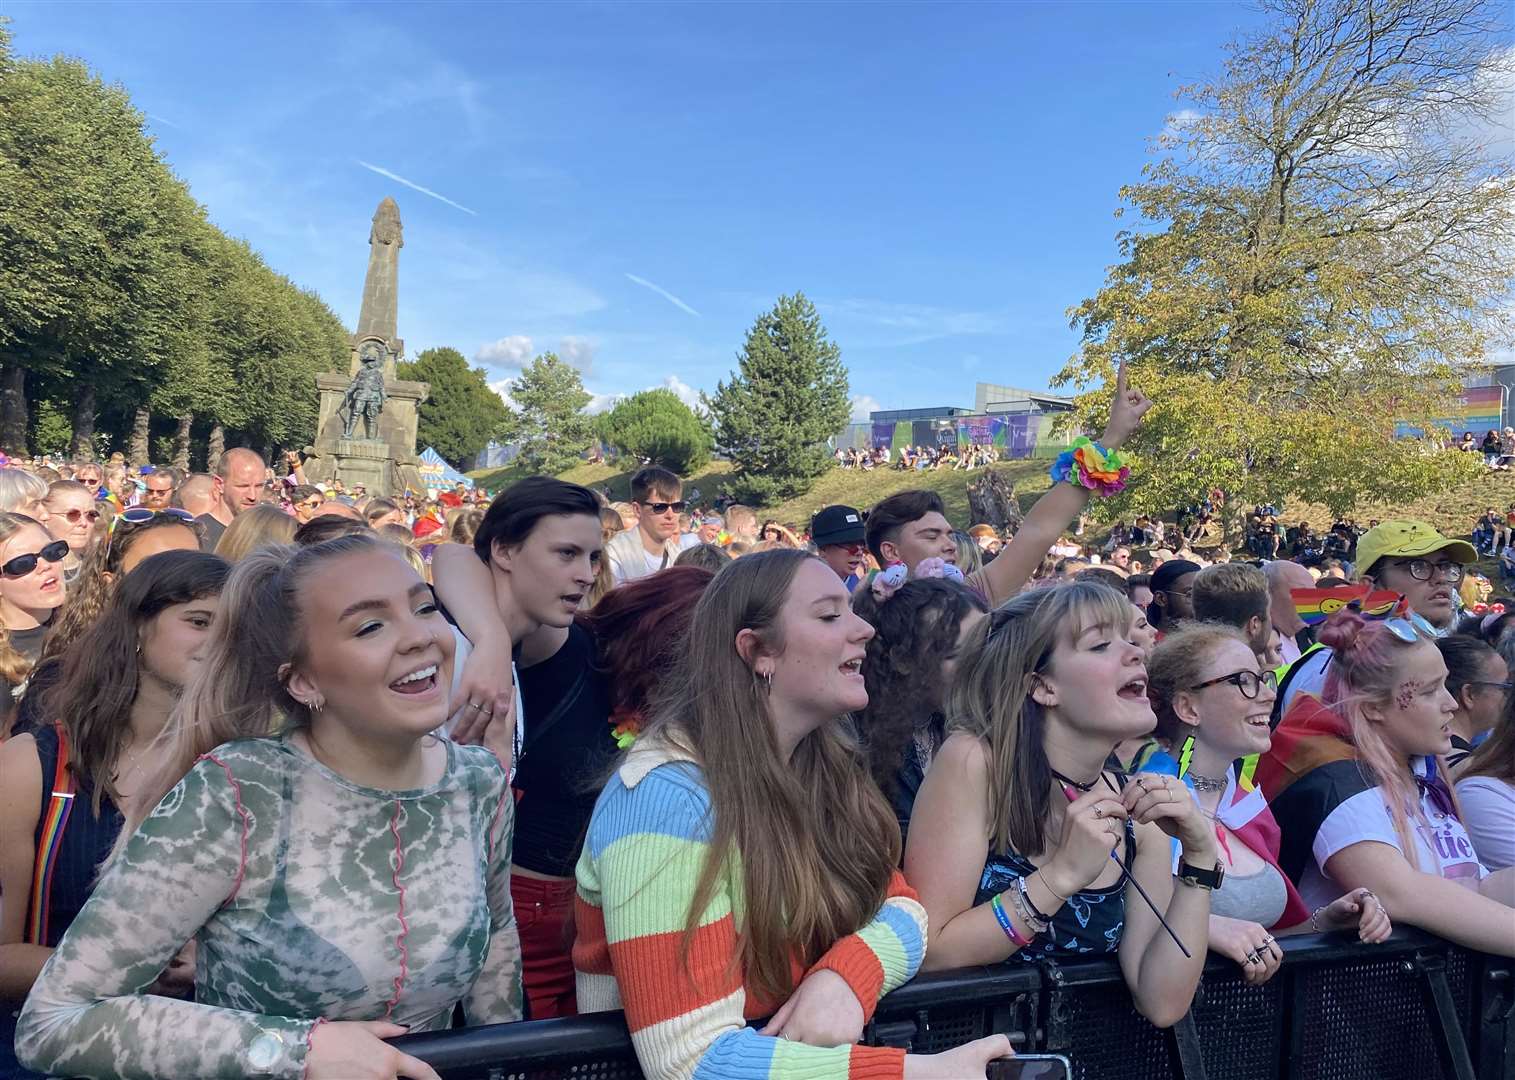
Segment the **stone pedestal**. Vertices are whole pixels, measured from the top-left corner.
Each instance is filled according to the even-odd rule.
[[[344,418],[338,411],[350,380],[344,375],[327,373],[316,376],[320,397],[315,456],[306,462],[305,473],[312,482],[328,483],[339,478],[347,488],[362,482],[370,495],[394,496],[407,489],[422,490],[418,459],[415,453],[419,406],[430,394],[427,383],[386,379],[386,401],[379,417],[377,439],[366,439],[362,418],[354,427],[354,439],[343,438]]]

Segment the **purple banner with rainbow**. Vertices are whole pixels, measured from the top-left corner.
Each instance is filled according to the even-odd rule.
[[[1456,414],[1436,421],[1436,426],[1448,429],[1455,438],[1469,431],[1480,437],[1488,430],[1497,430],[1501,428],[1504,387],[1498,385],[1493,386],[1465,388],[1459,396],[1459,403]],[[1417,437],[1423,433],[1418,426],[1404,422],[1396,424],[1395,438]]]

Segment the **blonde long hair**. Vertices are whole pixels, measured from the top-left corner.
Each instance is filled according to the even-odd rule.
[[[235,565],[226,583],[203,663],[174,709],[161,736],[160,765],[146,776],[111,855],[115,858],[134,831],[203,754],[230,740],[271,735],[285,729],[309,726],[310,709],[290,694],[280,671],[305,659],[306,643],[299,596],[301,583],[314,569],[329,560],[367,551],[391,551],[393,546],[369,533],[347,535],[306,547],[279,545],[257,549]]]
[[[1101,625],[1129,626],[1133,611],[1124,596],[1101,584],[1077,581],[1021,593],[981,621],[963,651],[947,701],[948,733],[962,732],[984,741],[989,748],[988,795],[991,851],[1012,851],[1033,858],[1041,856],[1048,840],[1045,833],[1053,779],[1044,744],[1045,722],[1043,711],[1030,695],[1034,677],[1045,670],[1060,636],[1075,638],[1087,627]]]
[[[766,999],[781,1000],[793,990],[792,962],[796,952],[806,969],[840,939],[862,928],[881,908],[901,852],[898,821],[869,776],[867,764],[843,716],[802,738],[789,762],[783,761],[763,688],[734,643],[741,629],[751,629],[770,653],[783,651],[780,614],[799,568],[816,557],[790,548],[750,555],[721,569],[696,606],[681,659],[652,713],[644,738],[662,739],[692,756],[703,770],[715,819],[709,852],[687,914],[683,945],[686,961],[696,927],[721,876],[736,869],[742,874],[745,908],[738,956],[745,981]]]
[[[10,642],[10,630],[0,624],[0,677],[13,686],[18,686],[26,681],[34,665],[32,661],[15,649]],[[26,528],[33,527],[48,535],[44,526],[30,517],[19,513],[0,512],[0,545],[7,543],[14,536]],[[0,715],[0,735],[5,731],[5,718]]]
[[[298,524],[293,516],[272,505],[258,504],[245,510],[236,516],[216,544],[215,553],[234,565],[261,548],[292,543]]]

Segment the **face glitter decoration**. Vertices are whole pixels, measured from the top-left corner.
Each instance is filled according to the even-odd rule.
[[[1407,710],[1411,705],[1419,688],[1415,682],[1406,682],[1400,686],[1396,694],[1396,704],[1400,710]]]

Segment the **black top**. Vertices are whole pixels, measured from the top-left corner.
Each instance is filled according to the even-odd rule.
[[[76,773],[76,794],[59,845],[51,885],[47,940],[38,944],[55,947],[92,892],[98,868],[109,853],[123,825],[124,817],[108,796],[102,796],[99,817],[93,815],[93,789],[87,778]],[[42,778],[41,806],[33,844],[40,846],[52,793],[58,752],[57,728],[50,724],[38,728],[31,733],[36,743]]]
[[[21,700],[12,724],[11,736],[32,732],[44,723],[45,719],[41,714],[41,703],[45,692],[60,680],[62,672],[61,658],[55,654],[34,667],[26,683],[26,692]]]
[[[51,621],[30,629],[9,631],[8,638],[10,646],[34,664],[40,655],[45,637],[51,625]],[[28,685],[29,680],[24,680],[19,684],[14,684],[6,680],[0,680],[4,687],[4,698],[0,700],[0,714],[9,714],[16,704],[17,689]]]
[[[195,520],[202,527],[201,550],[205,552],[213,553],[220,539],[225,532],[228,526],[223,524],[210,513],[199,515]]]
[[[530,667],[517,669],[526,731],[513,782],[518,797],[512,863],[536,873],[571,879],[593,809],[618,750],[609,721],[610,703],[607,679],[594,669],[598,650],[592,633],[575,622],[556,654]]]

